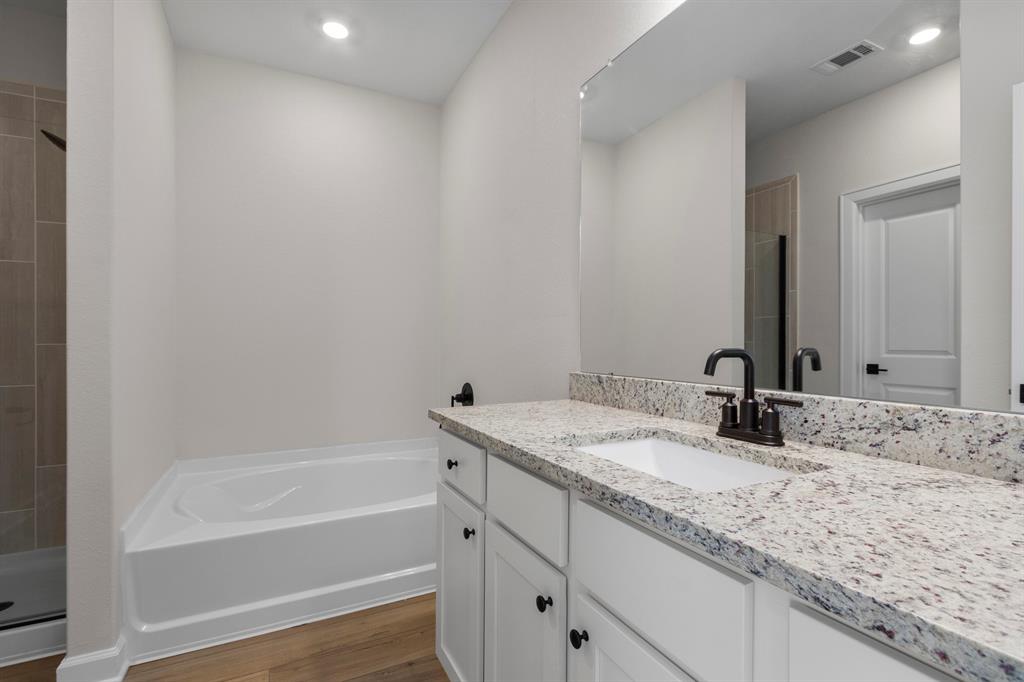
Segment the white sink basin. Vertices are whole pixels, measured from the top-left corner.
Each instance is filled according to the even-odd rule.
[[[576,448],[579,450],[670,481],[697,491],[716,492],[754,484],[785,479],[793,476],[791,472],[674,442],[653,439],[612,442]]]

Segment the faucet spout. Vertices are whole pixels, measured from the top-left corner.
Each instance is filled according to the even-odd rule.
[[[744,400],[753,400],[755,388],[755,369],[753,357],[745,350],[738,348],[719,348],[712,352],[708,357],[705,365],[704,374],[710,376],[714,376],[719,360],[726,358],[736,358],[742,360],[744,367]]]
[[[817,349],[810,347],[801,347],[796,352],[794,356],[792,370],[793,391],[798,392],[803,392],[803,375],[804,357],[810,358],[812,371],[821,371],[822,366],[821,363],[820,355]]]

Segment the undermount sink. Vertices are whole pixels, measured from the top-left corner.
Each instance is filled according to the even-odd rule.
[[[579,447],[580,451],[659,477],[700,492],[716,492],[792,477],[792,472],[666,440],[651,438],[647,439],[612,442]]]

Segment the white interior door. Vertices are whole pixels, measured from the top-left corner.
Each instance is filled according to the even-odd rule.
[[[959,261],[959,226],[960,188],[959,183],[861,206],[863,311],[862,324],[862,396],[868,398],[952,406],[958,405],[960,396]]]

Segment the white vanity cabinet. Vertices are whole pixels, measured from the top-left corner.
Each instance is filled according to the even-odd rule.
[[[560,682],[565,680],[565,653],[567,602],[566,578],[501,527],[487,520],[485,611],[485,679],[510,682],[528,680],[538,682]]]
[[[620,682],[625,680],[707,682],[951,682],[951,677],[818,613],[792,595],[756,578],[744,575],[671,538],[667,538],[451,434],[444,433],[439,442],[437,656],[453,682]]]
[[[467,681],[482,679],[483,667],[484,520],[484,514],[444,484],[439,484],[437,490],[438,520],[438,583],[436,605],[436,646],[439,659],[445,662],[450,676]]]
[[[789,681],[794,682],[859,682],[863,680],[884,680],[888,682],[954,682],[952,678],[825,617],[802,606],[794,605],[789,608]]]
[[[722,568],[582,500],[574,502],[572,531],[573,549],[571,561],[579,588],[593,595],[667,656],[702,679],[711,680],[750,681],[752,677],[753,592],[754,581]]]
[[[690,677],[588,596],[578,593],[574,600],[573,627],[570,633],[570,648],[568,656],[568,679],[572,682],[617,682],[633,680],[647,682],[694,682]]]

